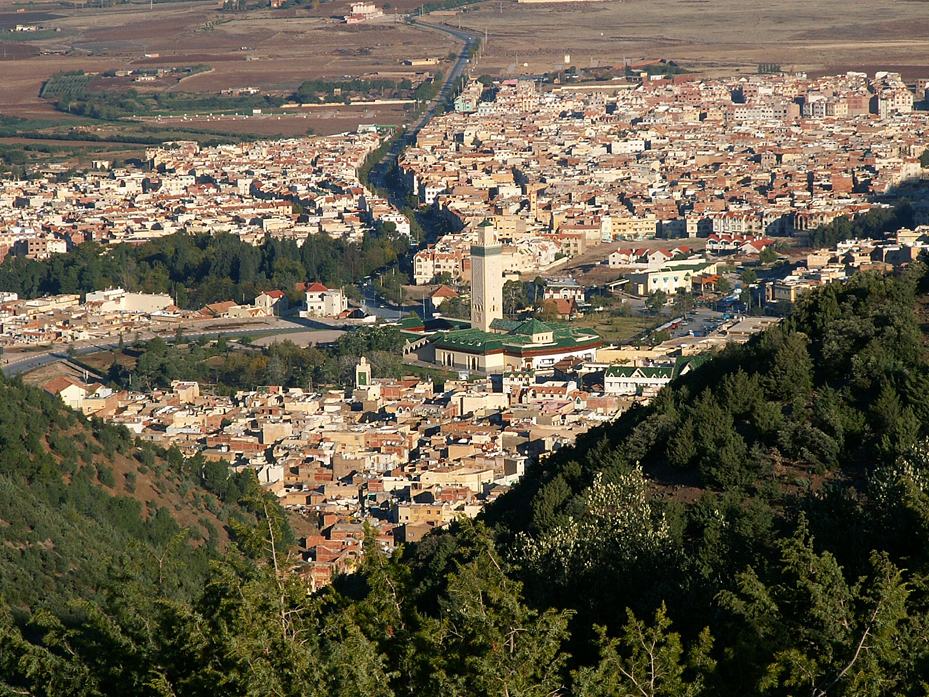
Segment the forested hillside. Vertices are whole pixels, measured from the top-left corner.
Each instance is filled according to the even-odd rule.
[[[929,684],[929,369],[921,317],[926,303],[924,269],[913,266],[902,278],[865,274],[804,296],[784,324],[740,347],[729,348],[665,390],[650,404],[588,433],[577,445],[549,454],[475,523],[464,522],[390,558],[371,552],[360,570],[312,596],[287,557],[279,513],[255,492],[245,495],[254,513],[249,523],[233,522],[236,543],[189,594],[163,581],[186,555],[167,551],[161,561],[112,570],[105,590],[57,615],[5,616],[0,631],[0,671],[11,695],[499,695],[535,697],[559,695],[925,695]]]
[[[185,459],[175,448],[168,452],[134,440],[126,429],[88,420],[38,389],[0,380],[0,595],[19,617],[40,609],[64,613],[70,600],[95,598],[111,581],[116,570],[150,565],[170,548],[183,555],[184,567],[174,580],[189,593],[203,582],[210,559],[217,559],[229,542],[229,520],[248,518],[238,501],[244,493],[259,489],[252,478],[220,472],[218,477],[202,458]]]

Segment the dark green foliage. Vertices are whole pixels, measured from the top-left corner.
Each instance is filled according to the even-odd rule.
[[[142,93],[132,90],[88,94],[84,89],[95,76],[83,76],[83,85],[75,82],[79,78],[71,77],[69,82],[53,78],[47,82],[41,93],[42,98],[56,98],[56,109],[80,116],[104,120],[116,120],[120,118],[170,113],[223,112],[237,112],[244,109],[281,107],[283,98],[271,95],[230,97],[217,94],[206,95],[171,91]]]
[[[125,555],[135,563],[151,549],[163,547],[182,530],[166,508],[148,508],[118,490],[121,481],[129,495],[140,485],[139,473],[130,469],[119,475],[114,457],[135,456],[135,460],[157,470],[167,471],[159,458],[166,455],[148,444],[136,444],[127,429],[84,419],[41,390],[0,379],[0,597],[19,613],[42,607],[63,615],[69,600],[96,598],[103,588],[113,561]],[[209,554],[206,548],[196,549],[184,544],[187,565],[176,582],[189,591],[203,579]],[[237,474],[226,488],[225,516],[235,515],[240,495],[248,489]],[[199,487],[199,471],[184,475],[184,485]],[[187,465],[179,452],[173,451],[182,464],[175,471],[192,471],[197,464]],[[219,541],[215,528],[211,537]]]
[[[78,97],[83,95],[85,89],[95,76],[91,75],[85,75],[81,70],[77,71],[58,72],[51,76],[44,84],[40,94],[41,98],[63,97]]]
[[[892,207],[881,207],[872,209],[867,213],[851,220],[845,216],[837,218],[828,224],[820,226],[810,232],[809,239],[810,245],[814,247],[833,247],[836,243],[849,239],[858,239],[879,237],[888,232],[893,232],[905,227],[913,227],[913,206],[907,199],[902,199]]]
[[[232,235],[190,235],[179,233],[136,247],[124,245],[106,249],[92,242],[79,245],[73,252],[54,256],[46,261],[35,261],[9,255],[0,266],[0,285],[16,289],[24,298],[63,293],[83,293],[115,285],[134,291],[171,294],[182,306],[197,308],[209,303],[230,299],[249,302],[262,290],[277,289],[292,290],[298,281],[319,281],[333,287],[356,282],[376,270],[396,261],[409,247],[404,236],[367,235],[361,244],[348,243],[323,235],[311,236],[301,248],[293,242],[270,239],[257,248]]]
[[[304,389],[321,384],[346,384],[352,381],[358,356],[365,355],[371,362],[378,377],[402,377],[405,370],[399,358],[404,340],[396,326],[361,327],[343,335],[328,349],[313,347],[302,348],[289,341],[275,342],[266,348],[230,351],[227,342],[221,341],[209,347],[195,343],[186,345],[168,344],[157,337],[140,349],[132,349],[138,360],[132,373],[124,369],[110,369],[108,378],[123,388],[139,388],[168,387],[173,380],[195,380],[216,385],[219,392],[231,394],[238,390],[251,389],[264,385],[279,385]]]

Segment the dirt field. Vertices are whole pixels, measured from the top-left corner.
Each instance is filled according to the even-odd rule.
[[[350,106],[334,104],[326,107],[295,110],[291,113],[279,114],[264,114],[256,116],[226,115],[149,118],[144,119],[145,124],[169,127],[185,127],[229,133],[246,133],[270,136],[281,135],[287,137],[300,136],[311,132],[320,135],[329,135],[355,129],[359,123],[395,126],[405,123],[408,117],[402,105],[372,106]]]
[[[148,3],[78,11],[54,9],[58,16],[43,18],[39,25],[61,29],[51,38],[27,42],[4,42],[0,33],[0,59],[8,48],[0,83],[0,113],[29,118],[61,118],[38,95],[44,80],[57,71],[78,70],[96,73],[130,67],[187,66],[207,63],[213,70],[186,78],[179,84],[169,80],[165,86],[173,91],[206,92],[253,87],[270,94],[289,96],[305,79],[371,76],[378,73],[448,70],[448,63],[428,68],[402,67],[401,60],[415,58],[443,58],[460,47],[451,37],[432,31],[414,28],[398,21],[400,16],[392,13],[364,25],[346,26],[329,16],[346,13],[350,0],[339,0],[322,5],[318,10],[254,11],[239,15],[217,11],[218,2],[157,3],[150,12]],[[317,133],[333,133],[356,127],[358,123],[398,124],[405,121],[403,109],[394,105],[350,108],[335,104],[335,108],[278,119],[259,119],[236,123],[195,123],[196,127],[274,135],[300,135],[310,127]],[[24,22],[29,13],[2,12],[12,7],[12,0],[0,0],[0,25]],[[34,49],[42,55],[29,56]]]
[[[570,54],[570,63],[582,67],[610,66],[666,58],[707,74],[732,74],[737,71],[754,72],[759,62],[778,63],[785,69],[818,72],[843,72],[850,69],[903,69],[907,78],[929,76],[929,13],[926,2],[887,3],[880,0],[854,0],[839,6],[828,0],[787,0],[752,2],[741,0],[644,0],[551,4],[517,4],[512,0],[500,0],[454,17],[438,17],[454,27],[468,27],[481,34],[488,31],[488,45],[476,70],[496,75],[545,73],[563,67],[565,54]]]
[[[13,0],[0,0],[0,113],[35,119],[63,118],[37,96],[44,80],[57,71],[78,70],[97,73],[129,67],[211,65],[212,71],[139,88],[210,92],[251,86],[272,94],[289,95],[304,79],[355,77],[450,69],[445,61],[436,68],[403,68],[400,61],[412,58],[444,58],[460,45],[444,34],[401,24],[399,12],[415,9],[419,0],[395,1],[386,17],[350,27],[334,19],[347,11],[351,0],[333,0],[314,9],[260,10],[240,14],[220,12],[217,0],[150,4],[138,1],[109,8],[65,9],[35,1],[28,12],[18,12]],[[494,0],[459,13],[434,13],[429,19],[489,36],[482,56],[472,62],[472,73],[500,76],[543,73],[563,68],[565,61],[581,67],[612,66],[661,59],[673,60],[703,75],[754,73],[758,62],[778,63],[786,69],[818,73],[886,69],[900,70],[906,78],[929,77],[929,15],[926,2],[855,0],[837,13],[835,4],[824,0],[769,0],[753,4],[740,0],[627,0],[547,4],[518,4],[513,0]],[[269,135],[329,134],[353,128],[359,123],[395,124],[404,122],[406,113],[400,106],[338,107],[288,116],[217,122],[204,115],[191,123],[194,127]],[[8,29],[18,23],[33,23],[45,29],[34,41]]]

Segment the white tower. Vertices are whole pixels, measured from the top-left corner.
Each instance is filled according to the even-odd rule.
[[[489,332],[493,319],[502,319],[502,247],[496,240],[494,225],[486,220],[478,225],[478,235],[477,244],[471,246],[471,269],[472,273],[471,292],[471,327]]]

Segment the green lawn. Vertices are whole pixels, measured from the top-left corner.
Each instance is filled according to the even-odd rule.
[[[644,316],[640,315],[624,316],[612,316],[610,312],[592,313],[588,314],[581,318],[574,320],[574,324],[592,329],[598,332],[606,343],[629,343],[635,338],[656,327],[668,319],[660,316]]]

